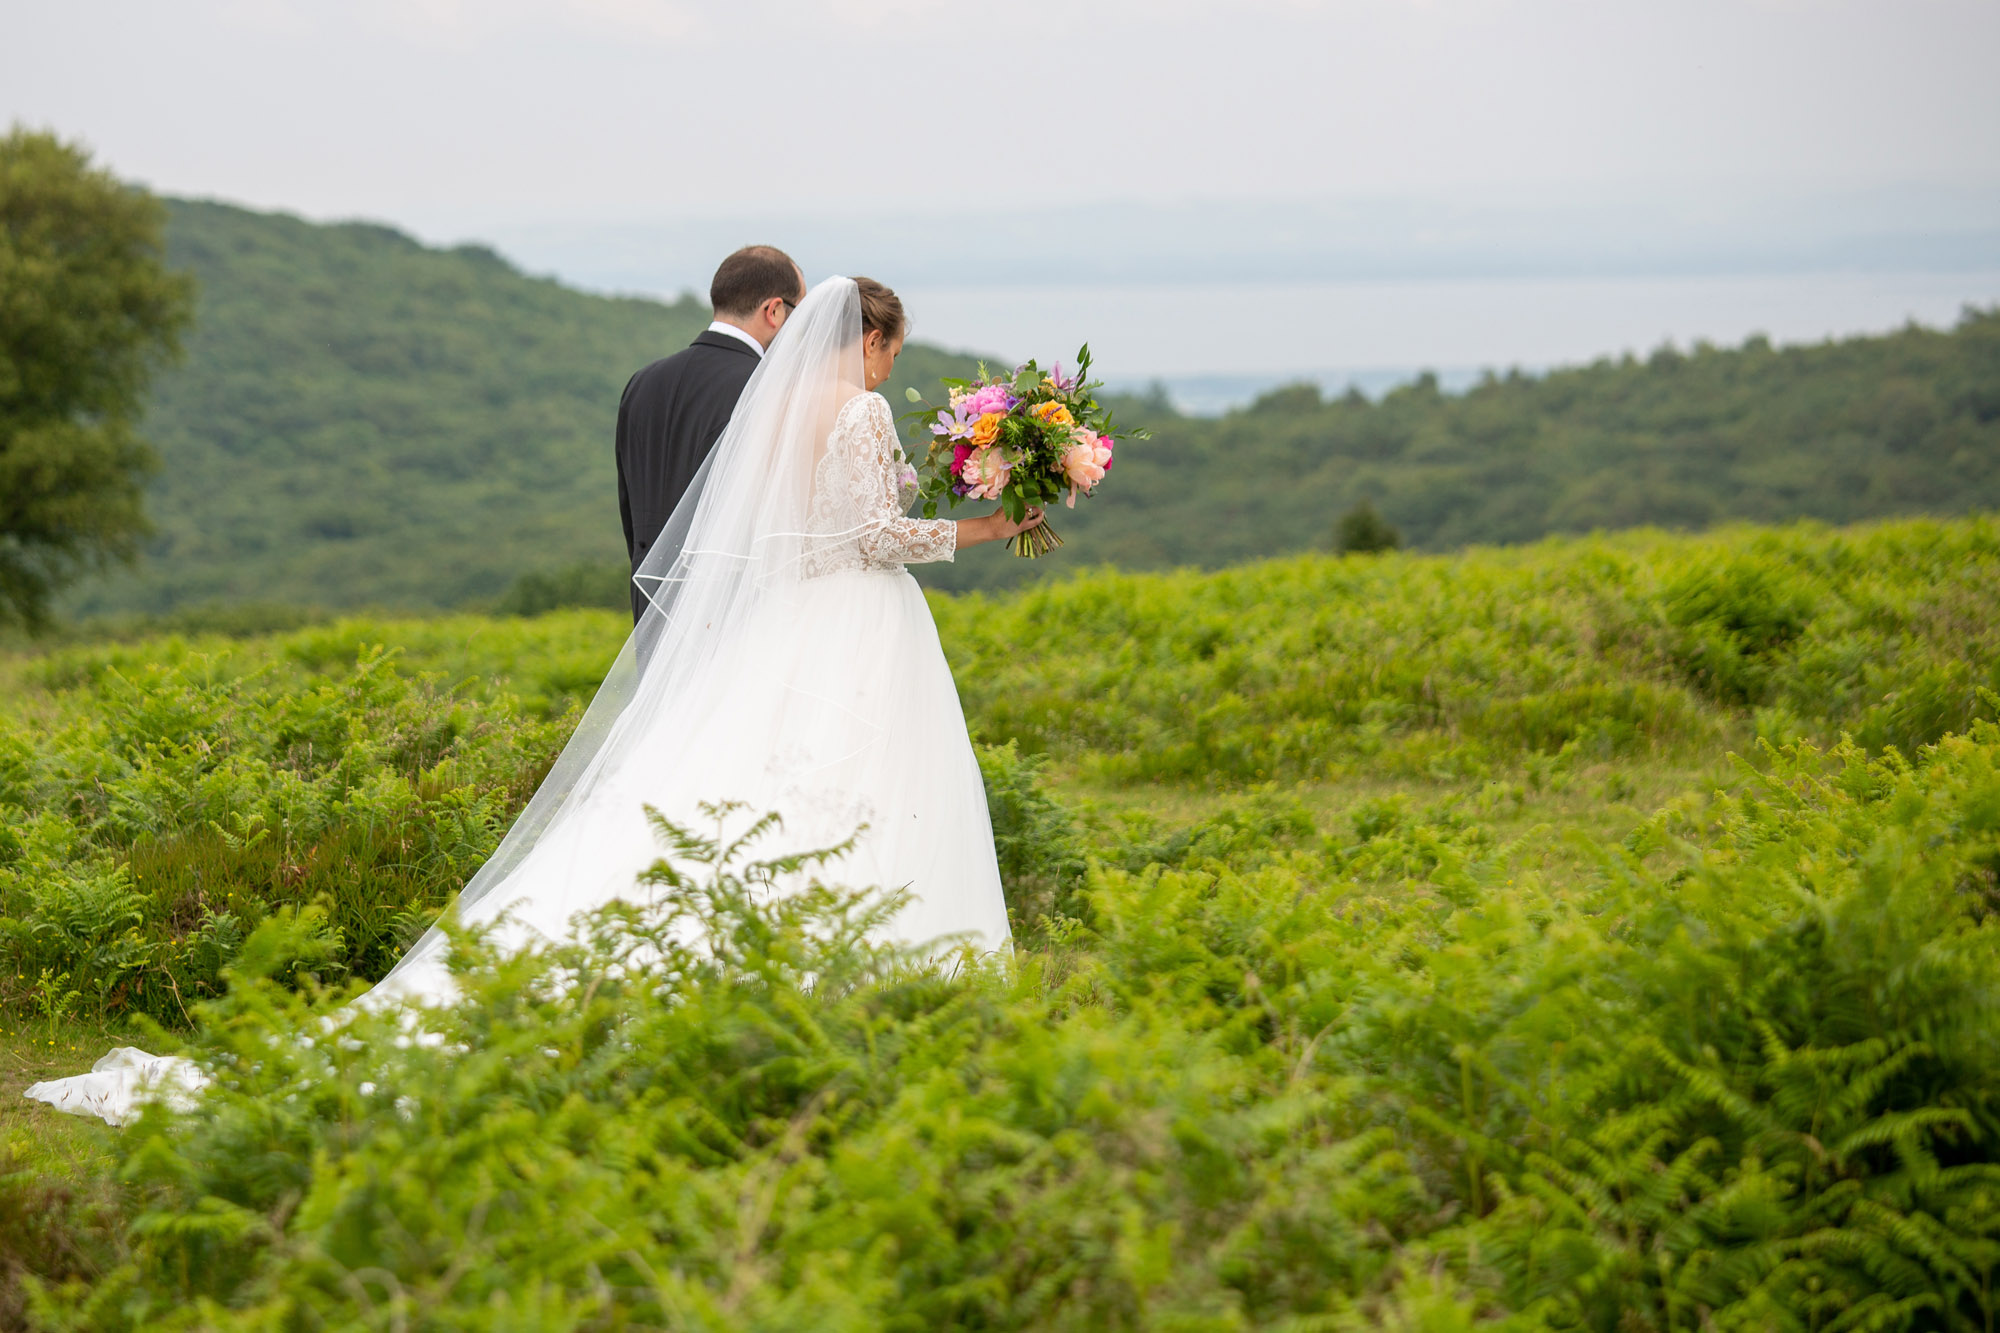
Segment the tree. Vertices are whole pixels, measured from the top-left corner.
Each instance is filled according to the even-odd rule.
[[[1344,553],[1369,553],[1398,548],[1403,543],[1400,531],[1386,521],[1369,500],[1363,499],[1344,514],[1337,523],[1335,533],[1335,548]]]
[[[178,335],[192,314],[192,280],[168,270],[164,260],[164,208],[147,193],[92,167],[87,151],[49,135],[17,127],[0,140],[0,621],[42,626],[53,595],[88,569],[133,559],[146,528],[141,483],[155,465],[152,452],[134,431],[153,369],[179,353]]]
[[[532,571],[519,576],[493,609],[501,615],[536,616],[552,611],[577,607],[589,607],[624,610],[630,607],[630,572],[624,560],[605,562],[586,561],[551,570]]]

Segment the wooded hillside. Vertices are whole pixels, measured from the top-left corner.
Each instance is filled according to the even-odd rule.
[[[202,294],[185,364],[160,379],[144,429],[165,460],[148,501],[158,531],[138,572],[87,585],[69,603],[71,613],[167,613],[212,602],[427,609],[490,605],[525,575],[546,575],[519,605],[624,600],[611,439],[619,390],[634,369],[683,345],[709,318],[703,303],[598,297],[525,275],[485,248],[435,249],[375,224],[322,225],[220,205],[175,201],[169,233],[171,260],[196,274]],[[1122,448],[1109,486],[1056,521],[1068,540],[1056,567],[1104,561],[1130,568],[1219,565],[1328,545],[1338,516],[1368,498],[1412,545],[1433,550],[1603,528],[1961,513],[2000,506],[2000,311],[1970,311],[1953,331],[1918,329],[1809,347],[1670,350],[1532,377],[1511,374],[1449,396],[1427,378],[1374,403],[1358,394],[1328,400],[1308,385],[1282,389],[1218,420],[1179,417],[1159,398],[1120,403],[1120,419],[1152,427],[1156,438]],[[1046,575],[1047,568],[981,550],[920,575],[944,590],[1003,586]],[[965,370],[968,359],[914,344],[887,393]]]

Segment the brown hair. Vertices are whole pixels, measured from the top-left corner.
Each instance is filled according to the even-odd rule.
[[[855,281],[860,299],[863,336],[872,331],[880,333],[885,343],[893,341],[905,331],[906,319],[903,305],[894,290],[869,277],[856,277]]]
[[[711,286],[711,303],[716,314],[738,317],[748,316],[773,297],[790,301],[801,295],[803,285],[798,267],[790,257],[776,247],[753,245],[740,249],[726,258],[716,271]]]

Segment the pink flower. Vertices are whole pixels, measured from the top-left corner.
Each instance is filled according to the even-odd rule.
[[[1012,465],[998,448],[988,447],[975,450],[961,466],[960,476],[969,484],[965,496],[977,500],[992,500],[1000,497],[1010,477]]]
[[[1088,431],[1079,430],[1072,434],[1072,443],[1065,451],[1060,460],[1063,473],[1072,488],[1065,502],[1072,508],[1077,489],[1087,493],[1103,478],[1110,463],[1112,452],[1104,438]]]
[[[1017,401],[1006,384],[994,384],[983,387],[971,395],[963,405],[964,416],[968,419],[975,419],[979,416],[991,412],[1003,414],[1011,410]]]

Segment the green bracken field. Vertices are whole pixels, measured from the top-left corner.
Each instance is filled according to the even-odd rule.
[[[659,916],[607,911],[562,950],[511,958],[459,942],[467,1005],[426,1020],[430,1040],[367,1016],[331,1035],[315,1019],[381,972],[489,852],[558,749],[626,628],[616,613],[336,620],[265,634],[159,631],[0,657],[0,1323],[54,1328],[429,1329],[1992,1329],[2000,1290],[2000,520],[1972,517],[1570,538],[1448,555],[1298,556],[1209,572],[1117,573],[1050,560],[1027,589],[932,599],[987,779],[1018,952],[945,971],[865,939],[881,895],[842,884],[773,904],[757,894],[756,848],[714,848],[712,873],[658,885],[718,943],[712,955],[674,947]],[[217,1080],[198,1108],[114,1131],[17,1100],[18,1088],[124,1043],[195,1053]]]

